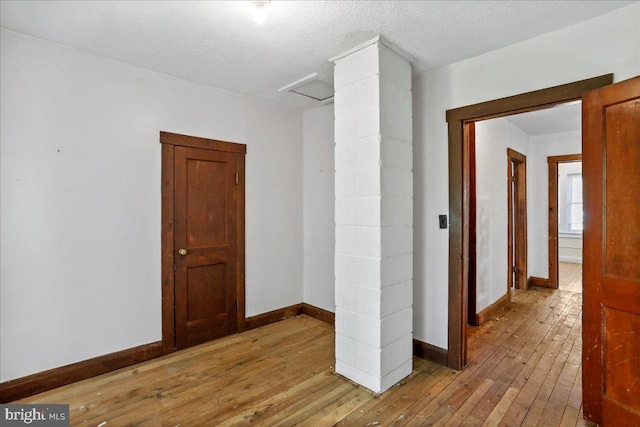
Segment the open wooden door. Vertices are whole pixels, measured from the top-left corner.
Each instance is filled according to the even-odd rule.
[[[583,412],[588,421],[607,426],[640,426],[640,76],[632,79],[586,93],[583,97],[583,171],[585,202],[583,297]]]

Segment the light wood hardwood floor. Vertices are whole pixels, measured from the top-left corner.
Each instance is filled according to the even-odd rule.
[[[559,262],[559,289],[582,293],[582,264],[562,262]]]
[[[413,374],[381,396],[377,395],[334,374],[334,336],[332,327],[313,318],[301,316],[202,345],[134,366],[37,395],[20,402],[70,404],[71,425],[101,426],[220,426],[243,425],[276,426],[313,425],[398,426],[523,425],[570,426],[583,425],[581,409],[581,295],[572,292],[535,287],[526,291],[516,290],[511,304],[481,327],[470,327],[468,333],[468,368],[459,372],[415,357]]]

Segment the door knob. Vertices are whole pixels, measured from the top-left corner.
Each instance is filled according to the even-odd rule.
[[[178,255],[185,256],[187,254],[187,250],[183,248],[181,249],[179,249],[178,253],[180,254]]]

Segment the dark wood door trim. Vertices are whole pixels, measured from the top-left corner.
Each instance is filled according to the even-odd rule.
[[[472,122],[485,119],[510,115],[544,108],[562,103],[580,99],[583,93],[613,83],[613,73],[601,76],[523,94],[446,111],[446,119],[448,124],[449,184],[449,205],[450,217],[449,240],[449,269],[448,336],[448,366],[455,369],[462,369],[466,363],[466,338],[468,282],[469,240],[469,147],[466,129]]]
[[[235,153],[246,154],[246,145],[242,144],[225,141],[215,140],[198,137],[184,135],[161,131],[160,134],[160,143],[175,146],[180,146],[218,151],[231,152]]]
[[[161,272],[162,281],[161,285],[162,301],[162,350],[164,355],[175,351],[175,284],[174,261],[174,226],[175,222],[174,213],[175,194],[174,189],[174,171],[175,147],[179,146],[243,154],[237,157],[238,184],[237,217],[238,230],[237,235],[238,260],[237,283],[237,294],[238,304],[237,319],[238,331],[246,330],[245,321],[245,161],[246,145],[183,135],[166,132],[160,132],[160,142],[162,146],[162,155],[161,188],[162,195],[161,210],[161,243],[162,247]]]
[[[477,309],[477,243],[476,239],[477,217],[476,165],[476,150],[475,123],[473,122],[468,125],[469,161],[469,166],[470,170],[469,177],[469,261],[467,311],[467,315],[468,323],[476,326],[480,325]]]
[[[237,282],[238,280],[237,291],[238,306],[237,317],[237,328],[238,332],[242,332],[246,330],[245,317],[246,319],[245,306],[246,297],[245,290],[245,258],[246,254],[245,243],[245,230],[246,226],[245,219],[245,211],[246,207],[245,202],[245,159],[246,147],[245,145],[243,155],[237,157],[238,184],[237,215],[237,241],[238,261]]]
[[[528,289],[527,273],[527,208],[526,185],[526,156],[508,147],[507,152],[508,225],[508,273],[507,294],[510,302],[512,286],[519,289]],[[513,281],[513,267],[516,267],[516,282]],[[512,187],[512,179],[515,184]],[[515,257],[515,265],[512,264]]]
[[[548,287],[558,288],[559,280],[558,251],[558,164],[562,163],[580,161],[582,160],[582,154],[571,154],[573,155],[548,156],[548,205],[549,209],[548,226],[548,250],[549,278]]]
[[[162,348],[163,354],[168,354],[173,352],[175,348],[175,292],[174,257],[174,187],[173,182],[174,178],[174,157],[175,149],[174,145],[162,144],[162,159],[161,172],[162,176],[161,217],[161,244],[162,250],[161,271],[162,283],[161,287],[162,303]]]

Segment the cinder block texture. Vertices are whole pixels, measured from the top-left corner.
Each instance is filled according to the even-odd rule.
[[[409,374],[412,368],[412,315],[413,207],[411,66],[405,59],[384,44],[376,41],[335,60],[335,204],[336,352],[336,372],[380,394]]]

